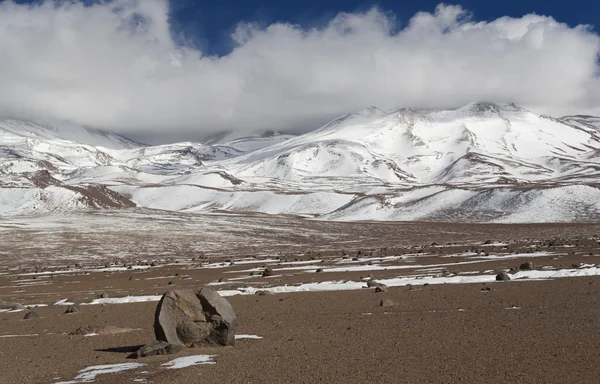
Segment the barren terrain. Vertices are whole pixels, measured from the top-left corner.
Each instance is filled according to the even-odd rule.
[[[0,310],[0,383],[86,382],[85,371],[90,366],[130,364],[87,379],[99,383],[190,383],[205,382],[248,383],[326,382],[437,383],[513,382],[536,383],[597,383],[599,340],[597,331],[600,312],[600,227],[595,224],[497,225],[442,223],[344,223],[313,221],[287,216],[245,215],[198,215],[139,210],[130,210],[0,219],[0,301],[24,304],[25,310]],[[185,350],[180,355],[127,359],[134,347],[152,341],[155,303],[166,290],[198,287],[209,283],[233,304],[239,319],[236,347]],[[212,363],[173,369],[162,365],[181,356],[212,355]],[[366,285],[373,280],[387,284],[387,291],[378,293]],[[82,313],[63,314],[69,303],[78,303]],[[512,281],[495,282],[497,272],[507,271]],[[22,320],[30,309],[39,314],[40,319]],[[89,336],[68,333],[85,326]],[[391,299],[393,306],[379,306],[382,299]],[[272,276],[261,276],[267,266],[272,270]]]

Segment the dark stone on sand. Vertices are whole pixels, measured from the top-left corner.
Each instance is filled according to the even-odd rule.
[[[169,281],[168,284],[168,286],[173,286],[176,284],[172,281]]]
[[[184,346],[181,344],[173,344],[163,341],[156,341],[152,343],[145,345],[136,352],[129,357],[136,358],[160,355],[167,355],[176,354],[182,351]]]
[[[273,275],[273,271],[272,269],[267,267],[263,270],[262,275],[264,277],[272,276]]]
[[[385,284],[378,282],[374,280],[370,280],[368,281],[367,282],[367,287],[371,288],[372,287],[380,287],[387,288],[387,286]]]
[[[501,272],[503,273],[499,273],[496,277],[496,281],[507,281],[511,280],[510,276],[505,272]]]
[[[36,319],[40,319],[40,317],[36,312],[30,311],[24,316],[24,320]]]
[[[98,294],[98,298],[104,299],[109,297],[107,293],[105,292],[101,293],[99,296]]]
[[[269,295],[273,295],[273,292],[266,290],[257,290],[255,293],[255,295],[262,296]]]
[[[387,292],[387,288],[384,286],[379,286],[375,287],[375,293]]]
[[[384,307],[388,307],[393,306],[395,305],[393,301],[389,299],[382,299],[380,302],[379,306]]]
[[[75,305],[71,305],[65,310],[65,314],[72,314],[81,312],[81,310],[79,306]]]
[[[533,263],[531,262],[528,262],[520,264],[519,269],[522,270],[532,270],[533,268]]]
[[[319,273],[323,272],[323,269],[321,268],[319,268],[314,272]]]
[[[179,344],[189,347],[234,345],[235,341],[234,333],[237,326],[237,318],[231,304],[210,287],[206,286],[199,290],[173,290],[163,295],[156,309],[154,328],[157,341],[164,341],[171,344]]]

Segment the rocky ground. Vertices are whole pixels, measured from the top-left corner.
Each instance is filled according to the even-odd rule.
[[[96,382],[101,383],[190,383],[205,382],[248,383],[329,382],[444,383],[513,382],[536,383],[597,383],[600,339],[597,332],[600,309],[600,238],[597,224],[510,225],[482,225],[415,223],[322,223],[283,217],[219,218],[212,232],[205,216],[177,229],[174,219],[152,224],[152,230],[142,231],[143,225],[133,226],[131,216],[109,228],[92,216],[79,223],[65,220],[65,225],[42,225],[39,217],[26,222],[0,220],[4,262],[0,267],[0,377],[2,383]],[[202,287],[208,283],[232,303],[238,318],[238,339],[234,347],[186,349],[177,355],[127,359],[133,349],[154,340],[154,312],[160,295],[174,289]],[[183,356],[200,362],[198,355],[211,355],[209,363],[176,369],[161,365]],[[105,365],[107,373],[86,376],[86,368]],[[181,251],[150,253],[161,245]],[[64,314],[71,303],[77,304],[81,312]],[[505,271],[511,281],[496,281],[496,274]],[[172,242],[164,232],[151,232],[172,226]],[[40,317],[24,320],[27,313],[34,312]],[[106,246],[103,252],[100,246],[104,235]],[[127,252],[113,253],[119,246]]]

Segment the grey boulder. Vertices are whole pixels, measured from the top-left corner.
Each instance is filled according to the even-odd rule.
[[[175,290],[165,293],[158,304],[155,314],[154,330],[157,340],[188,347],[213,346],[225,346],[234,345],[235,341],[234,333],[237,326],[237,318],[231,304],[210,287],[204,287],[199,290]]]

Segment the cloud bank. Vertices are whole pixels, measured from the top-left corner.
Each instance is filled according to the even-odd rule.
[[[192,135],[226,129],[309,129],[333,117],[374,105],[384,109],[403,107],[434,108],[460,106],[473,101],[512,101],[538,112],[557,116],[569,113],[600,114],[600,87],[598,57],[600,50],[600,37],[588,26],[571,27],[550,17],[531,14],[518,18],[503,17],[489,22],[475,22],[468,11],[459,6],[439,4],[433,13],[417,13],[404,25],[398,25],[394,15],[375,8],[365,13],[341,13],[320,28],[306,29],[296,25],[281,23],[260,27],[250,23],[240,23],[232,37],[236,47],[224,57],[209,56],[190,46],[179,46],[171,34],[168,0],[115,0],[89,6],[76,2],[45,1],[36,5],[21,5],[8,1],[0,3],[0,115],[34,119],[58,119],[119,132],[152,135]]]

